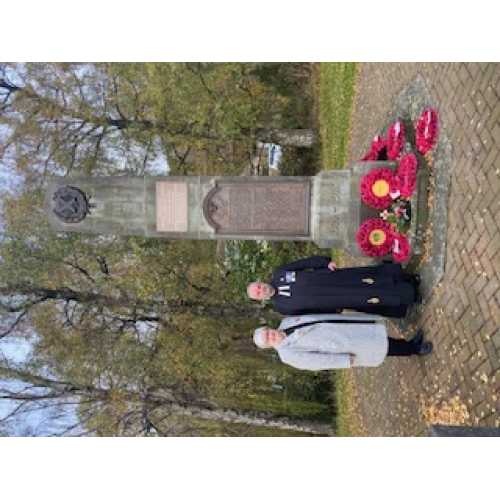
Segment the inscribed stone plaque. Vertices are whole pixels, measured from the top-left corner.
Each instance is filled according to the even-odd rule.
[[[209,222],[219,234],[240,234],[305,236],[309,234],[310,185],[308,181],[302,182],[263,182],[219,183],[216,188],[208,194],[204,204],[205,216]]]
[[[182,182],[173,182],[163,181],[156,183],[156,224],[158,232],[186,232],[188,229],[188,209],[187,184]]]

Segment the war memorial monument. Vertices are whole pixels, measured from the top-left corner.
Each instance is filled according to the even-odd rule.
[[[151,176],[137,177],[125,176],[73,178],[55,177],[50,180],[46,195],[46,203],[50,221],[55,230],[104,234],[135,235],[146,237],[174,239],[232,239],[312,241],[322,248],[341,248],[354,255],[360,255],[354,236],[364,219],[377,216],[377,212],[363,205],[360,198],[359,185],[361,176],[375,166],[396,167],[395,162],[358,162],[343,170],[323,171],[312,177],[214,176]],[[417,217],[412,218],[411,240],[414,253],[420,253],[423,221]],[[420,205],[425,202],[426,178],[420,174],[418,191],[412,199],[412,212],[418,215]]]

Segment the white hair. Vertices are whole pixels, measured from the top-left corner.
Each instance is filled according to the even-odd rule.
[[[269,348],[270,346],[265,342],[263,334],[268,330],[268,326],[264,326],[259,328],[255,329],[253,337],[253,340],[257,347],[264,349],[265,348]]]

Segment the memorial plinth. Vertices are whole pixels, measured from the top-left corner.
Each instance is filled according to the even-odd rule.
[[[50,180],[46,196],[46,206],[51,225],[55,230],[107,234],[140,235],[146,237],[177,239],[250,239],[314,241],[321,248],[340,247],[355,255],[360,255],[355,240],[355,234],[363,220],[369,217],[378,217],[378,213],[363,206],[360,199],[359,184],[361,176],[375,166],[395,168],[396,164],[388,162],[359,162],[344,170],[324,171],[313,177],[209,177],[205,176],[111,177],[95,177],[77,178],[55,177]],[[418,237],[413,246],[415,253],[419,252]],[[416,228],[412,236],[418,236]],[[418,203],[418,194],[413,204]]]

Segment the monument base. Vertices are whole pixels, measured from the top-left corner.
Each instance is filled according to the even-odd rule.
[[[322,171],[313,179],[313,199],[311,211],[312,240],[321,248],[342,248],[355,257],[363,256],[356,242],[355,235],[362,222],[370,218],[378,218],[380,210],[373,209],[363,204],[359,188],[361,177],[375,167],[384,167],[395,170],[397,166],[396,162],[375,161],[377,162],[355,162],[349,170]],[[411,209],[412,215],[410,228],[408,233],[413,255],[420,255],[423,251],[423,241],[427,219],[427,206],[428,172],[424,169],[420,169],[417,178],[417,186],[415,194],[411,197]]]

